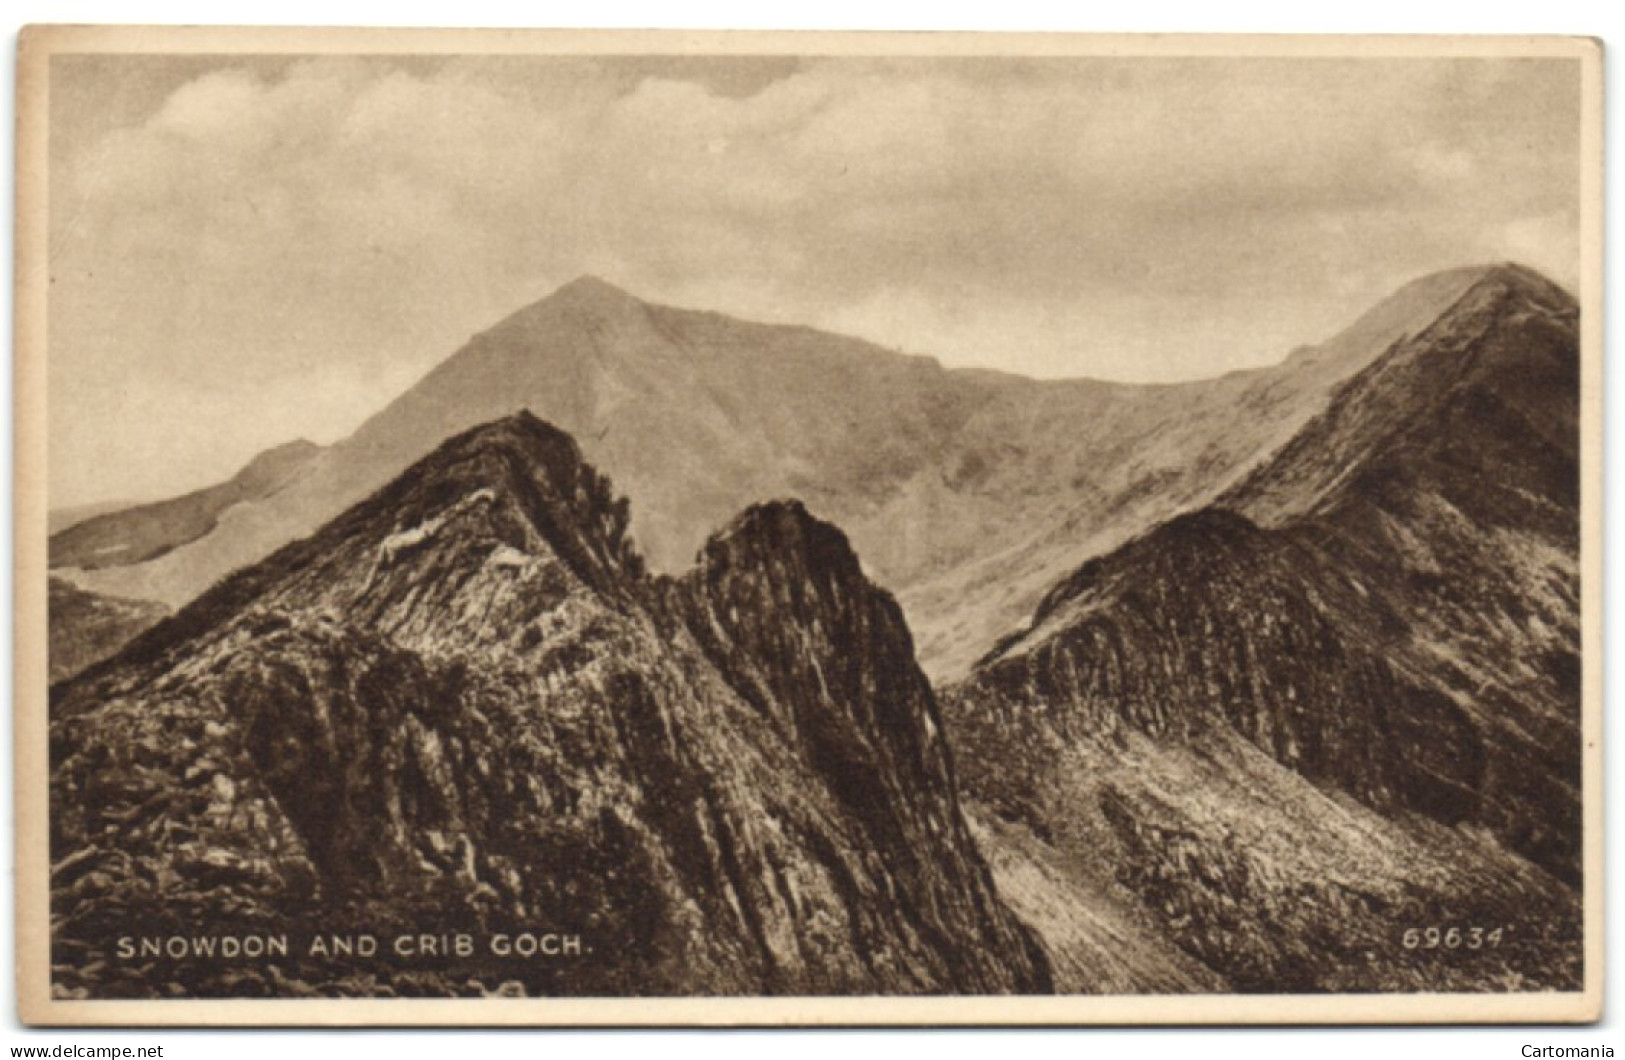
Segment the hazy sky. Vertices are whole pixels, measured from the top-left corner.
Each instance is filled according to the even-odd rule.
[[[481,329],[581,273],[597,274],[645,298],[852,333],[955,365],[983,365],[1039,376],[1171,381],[1277,361],[1293,346],[1322,339],[1400,283],[1441,267],[1518,259],[1571,286],[1577,281],[1579,85],[1575,61],[1260,59],[285,59],[77,56],[54,59],[51,76],[50,482],[53,505],[164,495],[222,479],[261,448],[298,436],[335,441]]]

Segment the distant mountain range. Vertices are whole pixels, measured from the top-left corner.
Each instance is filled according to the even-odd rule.
[[[340,444],[295,449],[211,492],[89,519],[52,539],[53,565],[79,586],[75,611],[53,605],[53,630],[105,592],[180,608],[53,691],[52,770],[57,982],[69,994],[180,993],[646,993],[1143,992],[1576,988],[1580,975],[1578,311],[1570,295],[1524,268],[1497,266],[1445,272],[1408,285],[1331,340],[1266,369],[1169,387],[1032,380],[942,367],[831,335],[646,304],[598,280],[580,280],[482,334]],[[419,972],[384,963],[306,959],[244,982],[209,966],[85,969],[112,930],[167,933],[203,919],[265,930],[452,920],[474,931],[512,930],[540,913],[598,936],[619,958],[570,966],[473,959]],[[1459,953],[1405,942],[1455,930]]]
[[[164,501],[105,510],[88,509],[82,518],[73,519],[62,529],[51,534],[49,559],[50,567],[90,570],[141,566],[213,533],[227,509],[266,500],[287,484],[321,451],[314,443],[300,440],[265,451],[224,483]]]
[[[682,570],[711,531],[751,502],[792,495],[848,532],[875,578],[899,595],[918,640],[922,663],[935,678],[955,677],[1031,611],[1046,588],[1068,570],[1159,520],[1214,497],[1323,407],[1329,389],[1401,337],[1419,332],[1483,272],[1469,268],[1432,276],[1405,287],[1323,345],[1299,350],[1273,368],[1171,386],[1035,380],[975,370],[944,371],[935,361],[804,328],[753,324],[716,314],[649,305],[596,278],[580,279],[477,336],[346,440],[323,450],[296,444],[262,456],[229,483],[173,501],[102,516],[52,538],[51,565],[84,589],[179,607],[225,574],[314,529],[400,472],[454,433],[525,408],[575,436],[589,459],[636,499],[633,534],[656,570]]]

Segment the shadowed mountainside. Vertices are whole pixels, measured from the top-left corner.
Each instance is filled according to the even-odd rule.
[[[1577,310],[1569,295],[1529,271],[1508,267],[1482,274],[1432,325],[1396,343],[1336,391],[1327,409],[1213,506],[1169,521],[1075,571],[1044,598],[1029,626],[1005,639],[944,699],[948,723],[996,865],[1062,864],[1061,881],[1143,921],[1239,988],[1574,987],[1579,973],[1580,779]],[[1502,928],[1498,945],[1395,965],[1393,951],[1405,928]],[[1042,899],[1004,886],[1016,910]],[[1106,851],[1113,878],[1087,867]]]

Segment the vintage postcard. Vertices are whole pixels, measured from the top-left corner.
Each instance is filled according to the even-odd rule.
[[[1591,39],[426,31],[35,26],[20,38],[15,669],[20,1002],[25,1021],[50,1024],[870,1024],[1585,1021],[1599,1017],[1602,979],[1600,786],[1601,46]]]

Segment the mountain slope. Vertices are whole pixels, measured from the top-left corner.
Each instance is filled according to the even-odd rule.
[[[1285,980],[1309,989],[1575,985],[1579,974],[1578,342],[1576,309],[1567,294],[1521,268],[1484,272],[1430,326],[1402,339],[1337,390],[1324,413],[1211,507],[1168,521],[1056,584],[1027,627],[1002,641],[944,701],[967,789],[982,813],[1051,844],[1062,859],[1113,850],[1124,879],[1091,884],[1101,897],[1162,920],[1180,946],[1237,985]],[[1500,927],[1503,944],[1452,961],[1398,971],[1381,955],[1407,927]],[[1273,845],[1259,824],[1282,816],[1261,793],[1296,787],[1292,847]],[[1143,761],[1123,769],[1125,747]]]
[[[49,580],[49,680],[54,684],[113,654],[129,640],[164,617],[169,611],[160,605],[105,596],[81,590],[56,577]]]
[[[108,513],[136,507],[136,504],[127,500],[113,500],[49,509],[47,516],[47,535],[52,536],[88,519]]]
[[[320,447],[302,439],[261,453],[228,481],[172,499],[143,505],[116,505],[100,511],[95,506],[52,514],[52,522],[62,521],[68,525],[50,533],[48,563],[51,569],[49,623],[49,669],[54,683],[117,651],[130,639],[172,610],[160,602],[77,586],[74,581],[94,581],[94,571],[123,568],[144,570],[149,563],[212,533],[227,510],[267,499],[295,479],[320,451]]]
[[[51,568],[77,567],[87,570],[142,564],[204,537],[217,527],[221,514],[232,506],[267,499],[289,483],[322,450],[312,442],[299,440],[262,452],[226,482],[164,501],[99,512],[76,521],[50,537],[48,562]]]
[[[306,533],[389,480],[452,433],[526,407],[579,438],[588,457],[639,500],[632,531],[655,570],[681,571],[712,529],[750,503],[790,495],[849,531],[874,576],[902,600],[929,674],[955,677],[1031,610],[1044,588],[1088,556],[1107,550],[1160,519],[1209,500],[1281,443],[1323,405],[1328,389],[1398,338],[1427,324],[1441,302],[1470,283],[1478,270],[1458,270],[1409,285],[1321,347],[1301,351],[1274,368],[1174,386],[1136,386],[1083,381],[1041,382],[981,371],[947,371],[931,360],[804,328],[753,324],[714,314],[647,304],[601,281],[584,277],[481,333],[348,438],[320,454],[287,490],[226,512],[214,532],[141,565],[70,573],[86,588],[180,605],[231,571]]]
[[[1033,992],[1049,987],[1048,965],[996,895],[962,818],[932,693],[916,666],[897,604],[866,581],[842,534],[789,503],[752,508],[711,541],[699,568],[679,579],[650,579],[627,536],[629,511],[566,435],[524,414],[455,437],[362,504],[222,584],[55,693],[51,712],[53,912],[57,990],[69,996],[560,993],[579,994]],[[194,935],[201,923],[223,934],[288,935],[292,953],[277,962],[108,959],[118,936]],[[386,947],[396,935],[468,935],[474,950],[402,960]],[[490,940],[527,934],[580,938],[579,954],[492,954]],[[311,937],[360,932],[379,937],[382,956],[310,954]]]
[[[1338,567],[1360,573],[1400,616],[1406,633],[1393,656],[1419,678],[1435,684],[1470,715],[1487,748],[1480,817],[1519,850],[1570,880],[1578,880],[1580,850],[1578,310],[1570,296],[1532,272],[1508,267],[1478,283],[1429,331],[1395,349],[1356,378],[1286,450],[1220,501],[1262,523],[1315,539]],[[1388,394],[1405,394],[1404,402],[1381,400]]]

